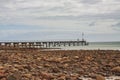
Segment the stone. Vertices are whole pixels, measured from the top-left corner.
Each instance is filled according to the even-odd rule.
[[[96,80],[105,80],[105,77],[101,75],[96,75]]]
[[[46,63],[45,65],[44,63],[44,67],[51,67],[51,65]]]
[[[29,74],[23,74],[22,77],[31,78],[32,76],[32,75],[28,73]]]
[[[117,67],[112,68],[113,75],[114,73],[115,75],[120,76],[120,67],[119,66]]]
[[[60,63],[62,60],[62,58],[58,58],[54,60],[57,62]]]
[[[0,70],[3,70],[5,68],[2,66],[0,66]]]
[[[62,65],[65,67],[63,68],[66,68],[70,65],[66,63],[67,64]]]
[[[0,79],[6,76],[5,74],[5,70],[0,70]]]
[[[3,79],[0,79],[1,80],[8,80],[5,78],[1,78]]]
[[[14,75],[16,79],[20,80],[21,77],[21,73],[17,71],[16,71],[12,74]]]
[[[80,77],[78,77],[77,80],[84,80]]]
[[[63,76],[61,76],[57,79],[60,80],[66,80],[66,78],[63,74]]]
[[[79,59],[79,56],[74,56],[75,59]]]
[[[17,80],[17,78],[13,75],[9,75],[7,78],[7,80]]]
[[[120,67],[119,66],[117,67],[112,68],[112,71],[115,72],[120,72]]]
[[[37,66],[38,69],[42,69],[44,67],[41,66]]]
[[[55,73],[59,73],[60,72],[59,68],[52,68],[52,72]]]
[[[41,75],[43,79],[47,79],[48,80],[54,78],[54,76],[52,74],[44,72],[41,72],[41,73],[40,77]]]

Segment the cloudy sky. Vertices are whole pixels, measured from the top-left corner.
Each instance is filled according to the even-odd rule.
[[[84,32],[85,36],[83,37],[89,41],[120,41],[120,0],[0,0],[0,40],[60,40],[74,40],[78,38],[82,39],[81,38],[81,33]]]

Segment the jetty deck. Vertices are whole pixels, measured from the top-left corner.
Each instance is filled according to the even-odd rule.
[[[88,42],[84,40],[78,41],[80,40],[75,40],[77,41],[8,41],[0,42],[0,47],[5,48],[6,47],[13,48],[17,47],[15,48],[50,48],[64,46],[81,46],[88,45]]]

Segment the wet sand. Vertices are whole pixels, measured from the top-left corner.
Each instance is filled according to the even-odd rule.
[[[88,80],[104,80],[105,80],[105,78],[105,77],[116,76],[118,77],[116,79],[108,78],[106,80],[115,80],[119,80],[120,72],[120,51],[116,50],[54,50],[50,51],[32,50],[11,50],[5,51],[7,50],[1,50],[0,53],[0,80],[87,80],[82,78],[92,78]]]

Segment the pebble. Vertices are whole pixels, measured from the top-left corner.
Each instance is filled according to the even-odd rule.
[[[118,66],[113,68],[112,69],[113,74],[118,75],[116,76],[120,76],[120,67]]]
[[[96,80],[105,80],[105,77],[101,75],[96,75]]]

